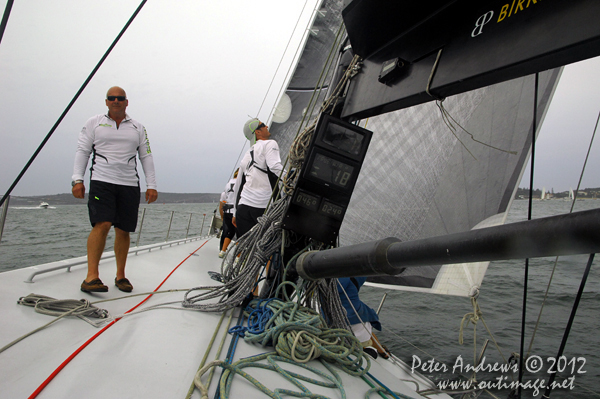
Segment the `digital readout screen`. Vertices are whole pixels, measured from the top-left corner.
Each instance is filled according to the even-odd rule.
[[[336,204],[334,204],[326,200],[324,200],[319,210],[319,212],[330,217],[335,218],[333,219],[343,220],[343,216],[345,208]]]
[[[352,177],[354,172],[354,167],[350,165],[327,156],[320,153],[316,153],[309,171],[310,176],[342,188],[346,188]]]
[[[355,155],[359,155],[363,146],[364,135],[340,125],[333,123],[329,123],[322,137],[323,142],[349,154]]]
[[[298,190],[294,199],[293,203],[313,211],[317,212],[321,197],[306,192],[302,190]]]

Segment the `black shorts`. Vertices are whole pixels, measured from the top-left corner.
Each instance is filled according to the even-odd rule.
[[[103,222],[111,222],[113,226],[127,232],[134,232],[136,228],[141,194],[139,186],[126,186],[92,180],[90,183],[88,206],[90,221],[93,227],[96,223]]]
[[[236,212],[237,235],[240,237],[250,230],[257,224],[257,219],[264,214],[266,208],[258,208],[252,207],[245,205],[238,205]]]
[[[224,213],[223,216],[223,223],[226,228],[226,230],[224,227],[224,236],[232,240],[236,234],[236,227],[234,226],[232,222],[233,214],[229,213]]]

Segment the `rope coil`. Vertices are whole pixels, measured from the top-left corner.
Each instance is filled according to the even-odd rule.
[[[346,396],[341,380],[334,368],[339,368],[350,375],[362,377],[368,373],[371,365],[369,357],[364,355],[361,344],[350,331],[343,329],[330,329],[321,315],[315,310],[301,306],[297,302],[285,301],[274,298],[268,299],[255,299],[251,301],[245,311],[249,316],[247,327],[229,329],[230,333],[243,334],[246,342],[275,347],[275,352],[270,352],[240,360],[232,364],[220,360],[212,362],[198,371],[194,380],[195,385],[201,392],[203,398],[208,398],[208,388],[202,383],[201,378],[208,370],[217,366],[225,369],[220,384],[220,393],[223,398],[228,398],[234,375],[238,374],[249,381],[270,397],[297,396],[319,398],[325,397],[311,392],[299,380],[326,387],[340,389],[342,399]],[[272,391],[245,371],[250,366],[275,371],[299,388],[301,392],[292,391],[287,389],[276,389]],[[310,371],[322,377],[326,381],[318,380],[283,369],[278,363],[282,362],[290,363]],[[330,374],[325,373],[306,363],[316,358],[326,367]],[[267,363],[258,363],[267,359]]]
[[[84,299],[78,300],[73,299],[59,300],[47,296],[34,294],[30,294],[26,296],[18,299],[17,304],[32,307],[38,313],[57,317],[61,317],[66,314],[78,317],[90,324],[96,327],[105,323],[102,321],[93,321],[89,318],[102,319],[106,319],[110,316],[107,310],[98,308],[92,305],[89,301]]]
[[[218,366],[224,368],[225,370],[220,381],[220,394],[222,398],[229,398],[233,377],[238,374],[246,379],[271,398],[281,398],[285,396],[305,397],[309,397],[317,399],[327,399],[327,397],[312,393],[299,380],[327,388],[336,388],[340,390],[341,398],[346,399],[346,394],[339,375],[332,366],[322,361],[323,366],[328,370],[330,375],[314,367],[304,364],[294,364],[323,378],[321,380],[308,377],[298,373],[283,369],[277,362],[293,363],[288,359],[278,356],[274,351],[240,360],[232,364],[228,364],[220,360],[212,362],[199,370],[195,377],[194,382],[196,386],[200,391],[203,399],[208,399],[208,388],[202,383],[201,378],[209,369]],[[272,391],[242,369],[252,367],[259,368],[276,372],[302,390],[300,392],[279,388]],[[258,363],[263,360],[267,360],[267,364],[263,363]]]

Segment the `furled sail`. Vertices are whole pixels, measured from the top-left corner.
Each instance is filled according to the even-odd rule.
[[[533,131],[534,87],[535,76],[528,76],[446,98],[441,107],[432,102],[376,116],[359,122],[373,132],[373,137],[340,232],[340,247],[388,237],[397,237],[403,241],[454,233],[503,223],[529,156]],[[338,58],[343,39],[339,33],[343,0],[325,0],[317,12],[295,71],[282,100],[292,106],[287,119],[274,116],[271,131],[283,154],[287,153],[299,129],[317,116],[336,66],[328,67],[333,58]],[[400,275],[369,278],[371,283],[387,287],[454,295],[468,296],[479,288],[487,267],[487,263],[475,264],[434,266],[405,269]],[[540,73],[537,111],[539,127],[558,81],[560,69]]]

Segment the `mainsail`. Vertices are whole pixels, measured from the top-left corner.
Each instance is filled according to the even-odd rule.
[[[535,76],[528,76],[449,97],[442,103],[431,102],[373,117],[359,122],[373,132],[373,137],[341,229],[339,246],[343,246],[395,236],[403,241],[454,233],[503,223],[529,156],[532,141]],[[342,0],[327,0],[322,3],[313,23],[297,67],[285,93],[292,103],[291,116],[283,123],[272,123],[271,132],[285,155],[299,129],[317,116],[333,74],[332,58],[338,58],[343,37],[340,35]],[[370,278],[370,282],[381,286],[445,294],[470,296],[479,288],[487,267],[487,263],[408,268],[398,275]],[[561,73],[558,69],[540,73],[536,122],[539,128]],[[316,103],[314,109],[308,106],[311,100]]]

